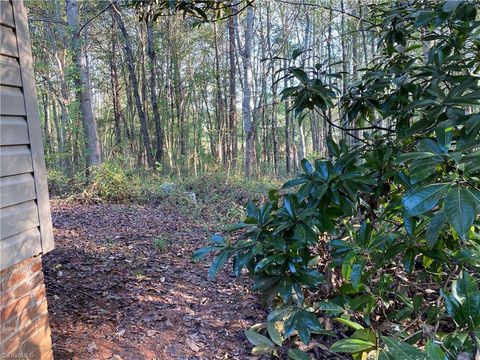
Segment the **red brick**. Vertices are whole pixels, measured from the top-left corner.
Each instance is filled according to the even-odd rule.
[[[19,317],[19,328],[23,328],[27,327],[30,323],[34,322],[43,316],[47,315],[48,313],[47,301],[45,298],[44,301],[37,305],[31,307],[23,311],[21,315]]]
[[[4,307],[9,303],[10,303],[12,299],[14,299],[13,291],[9,290],[2,290],[0,294],[0,309]]]
[[[10,274],[23,267],[28,266],[32,262],[35,257],[31,257],[13,265],[12,266],[2,270],[1,272],[0,270],[0,277],[9,276],[9,274]]]
[[[44,314],[35,320],[35,326],[38,332],[39,331],[44,331],[49,333],[47,334],[50,334],[49,319],[48,313],[46,313]]]
[[[43,301],[46,297],[46,291],[45,287],[42,282],[32,290],[32,297],[34,301],[38,303]]]
[[[34,260],[30,267],[30,269],[31,273],[35,273],[41,271],[42,269],[42,263],[40,257],[36,257],[38,258],[34,258]]]
[[[13,302],[13,301],[18,299],[29,293],[33,296],[35,300],[41,298],[45,296],[43,273],[40,272],[29,278],[28,279],[7,291],[3,292],[0,298],[0,310]],[[35,293],[31,292],[34,288]]]
[[[15,351],[20,348],[21,344],[21,337],[19,336],[12,336],[9,338],[4,340],[3,338],[1,342],[0,343],[0,355],[9,354]]]
[[[0,338],[2,339],[6,339],[12,335],[17,331],[17,324],[18,320],[17,318],[13,318],[6,322],[1,322],[0,325]]]
[[[32,334],[32,336],[22,343],[21,348],[22,352],[28,356],[33,355],[29,358],[36,359],[52,359],[51,354],[51,345],[50,332],[42,329]]]
[[[28,276],[29,274],[28,269],[21,269],[12,274],[7,280],[6,283],[6,289],[10,289],[24,281]]]
[[[41,261],[41,257],[32,257],[0,272],[0,283],[1,287],[0,302],[0,357],[13,358],[26,358],[46,360],[53,360],[47,302]]]
[[[9,289],[10,297],[9,302],[13,300],[18,299],[22,297],[31,291],[31,285],[26,282],[23,282],[16,287],[10,290]]]
[[[0,315],[0,322],[8,321],[10,319],[17,316],[27,308],[31,305],[31,299],[30,294],[28,294],[10,304],[1,310]]]
[[[30,272],[30,268],[31,264],[33,258],[29,258],[8,268],[1,271],[0,274],[0,278],[1,290],[4,291],[14,286],[16,282],[20,281],[20,278],[26,278]]]

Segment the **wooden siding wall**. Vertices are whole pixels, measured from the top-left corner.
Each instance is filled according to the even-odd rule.
[[[23,0],[0,0],[0,7],[0,271],[27,258],[53,249],[53,239],[40,124],[38,113],[27,20]]]

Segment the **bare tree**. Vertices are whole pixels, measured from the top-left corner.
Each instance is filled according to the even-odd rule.
[[[149,65],[150,73],[150,94],[152,105],[153,114],[155,126],[156,142],[155,160],[161,163],[163,162],[164,153],[163,138],[163,131],[158,103],[157,69],[156,70],[157,58],[154,42],[153,23],[151,16],[148,16],[146,20],[147,34],[147,50],[150,63]]]
[[[77,95],[80,103],[81,117],[83,123],[85,134],[85,138],[87,149],[87,171],[91,166],[101,164],[100,145],[98,140],[96,120],[93,111],[89,75],[86,62],[86,57],[85,48],[81,42],[78,24],[79,24],[78,15],[78,0],[67,0],[66,5],[67,21],[72,32],[71,47],[73,61],[77,69],[78,75],[76,78],[77,88]]]
[[[128,32],[123,21],[119,8],[112,2],[112,13],[124,38],[124,48],[128,70],[137,109],[140,119],[141,129],[146,155],[148,167],[153,168],[154,166],[154,162],[152,154],[146,115],[140,96],[138,78],[135,69],[133,53]]]
[[[255,137],[255,131],[254,122],[252,118],[253,102],[254,100],[252,96],[253,81],[252,62],[253,29],[254,23],[254,8],[250,5],[247,9],[244,42],[244,48],[242,52],[243,68],[243,90],[242,113],[244,127],[245,139],[244,164],[244,172],[246,177],[250,177],[252,175],[254,155]]]
[[[229,120],[230,142],[230,153],[229,159],[232,167],[236,169],[238,152],[237,131],[237,122],[236,99],[236,74],[235,43],[235,33],[238,31],[237,26],[237,20],[236,16],[231,16],[228,21],[229,45],[229,95],[230,99],[229,104]],[[234,1],[232,0],[232,5]]]

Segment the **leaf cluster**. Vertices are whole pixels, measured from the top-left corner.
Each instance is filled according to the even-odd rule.
[[[247,205],[245,220],[234,227],[236,237],[212,236],[213,246],[198,250],[194,257],[199,258],[211,251],[217,252],[209,273],[212,278],[231,257],[236,276],[246,271],[253,280],[253,290],[261,292],[274,307],[265,325],[246,332],[247,338],[255,345],[254,354],[278,354],[280,346],[294,347],[296,339],[308,345],[313,336],[335,336],[336,332],[324,330],[323,325],[328,318],[339,326],[344,338],[334,343],[330,351],[351,353],[354,359],[373,357],[384,359],[451,359],[480,356],[480,293],[478,288],[480,261],[480,112],[480,93],[478,72],[480,68],[480,24],[475,3],[467,1],[404,1],[371,6],[372,22],[380,35],[381,57],[365,70],[361,82],[352,87],[341,99],[344,126],[353,124],[365,132],[354,146],[328,138],[329,159],[302,160],[302,173],[284,184],[283,189],[270,191],[268,201],[258,205],[251,202]],[[291,110],[299,115],[307,111],[319,111],[329,123],[326,110],[333,106],[336,90],[325,78],[320,65],[314,69],[291,67],[288,72],[299,84],[283,90],[283,98],[292,100]],[[292,348],[288,355],[290,359],[306,359],[306,354]],[[330,281],[332,272],[340,279],[335,282]],[[321,289],[327,284],[327,296]]]

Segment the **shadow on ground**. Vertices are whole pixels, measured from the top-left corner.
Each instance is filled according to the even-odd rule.
[[[193,263],[190,259],[192,251],[205,244],[205,224],[193,220],[169,208],[133,205],[87,204],[54,200],[52,204],[56,249],[44,257],[44,268],[51,319],[55,359],[245,359],[249,357],[251,347],[243,335],[243,330],[264,319],[266,314],[259,304],[258,298],[249,292],[248,280],[229,277],[229,270],[221,273],[217,282],[207,280],[208,262]]]

